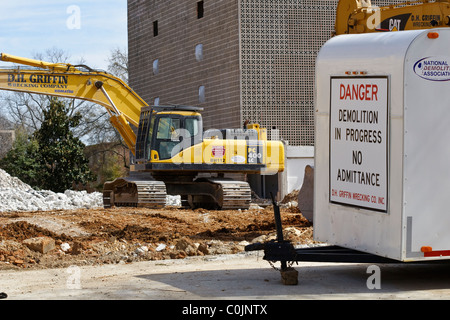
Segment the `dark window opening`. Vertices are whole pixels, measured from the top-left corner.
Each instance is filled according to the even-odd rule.
[[[158,22],[157,20],[153,22],[153,35],[154,37],[158,36]]]
[[[198,2],[197,3],[197,17],[198,19],[203,18],[204,14],[204,1],[200,1]]]

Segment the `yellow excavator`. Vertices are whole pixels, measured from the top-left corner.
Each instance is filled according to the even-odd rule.
[[[203,109],[198,107],[173,105],[161,106],[148,106],[142,98],[120,79],[105,72],[91,69],[84,65],[74,65],[63,63],[52,63],[1,53],[0,60],[17,64],[6,69],[0,69],[0,90],[7,90],[86,100],[105,107],[109,114],[111,123],[118,131],[134,156],[129,175],[104,184],[103,197],[105,207],[120,206],[140,206],[154,208],[163,207],[166,203],[166,194],[181,195],[183,206],[194,208],[198,207],[222,209],[245,209],[249,207],[251,199],[251,189],[245,178],[247,174],[274,174],[284,170],[284,144],[280,141],[268,141],[266,129],[256,124],[248,124],[243,129],[213,129],[204,131],[201,113]]]
[[[374,32],[386,32],[393,31],[412,30],[448,27],[450,26],[450,2],[447,0],[435,0],[409,1],[393,5],[385,6],[373,6],[370,0],[340,0],[336,9],[335,32],[336,35]]]

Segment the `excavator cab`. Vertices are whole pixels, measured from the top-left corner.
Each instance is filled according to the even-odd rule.
[[[202,142],[202,137],[203,131],[201,114],[199,112],[203,108],[183,106],[154,106],[142,108],[137,137],[136,150],[136,163],[147,163],[160,160],[168,160],[186,148]]]

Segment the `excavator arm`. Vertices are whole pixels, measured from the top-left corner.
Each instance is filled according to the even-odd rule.
[[[338,4],[336,12],[335,31],[335,35],[358,33],[394,31],[425,29],[450,26],[450,0],[434,0],[408,1],[394,5],[384,6],[373,6],[370,0],[340,0]]]
[[[109,114],[111,123],[118,131],[131,151],[135,153],[136,134],[134,130],[138,127],[141,108],[148,105],[129,86],[120,79],[102,71],[93,70],[85,66],[75,66],[70,64],[52,63],[9,55],[1,53],[0,60],[28,66],[34,68],[25,68],[18,66],[6,69],[0,69],[0,90],[6,90],[48,95],[60,97],[81,99],[95,103],[105,107]]]

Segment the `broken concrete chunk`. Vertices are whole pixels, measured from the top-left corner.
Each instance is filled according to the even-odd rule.
[[[175,244],[175,248],[176,250],[180,250],[186,252],[187,255],[191,256],[196,255],[197,249],[194,243],[190,240],[186,238],[182,238]]]
[[[63,252],[67,252],[70,248],[70,245],[67,243],[62,243],[60,246],[60,247]]]
[[[297,285],[298,283],[298,271],[291,267],[289,267],[281,271],[281,275],[282,281],[284,285]]]
[[[305,171],[303,183],[298,195],[298,206],[302,214],[308,221],[313,222],[313,217],[314,195],[314,166],[307,165],[305,168]]]
[[[30,238],[23,241],[23,245],[24,244],[30,249],[44,254],[54,249],[55,249],[55,240],[49,237],[37,237],[35,238]]]

